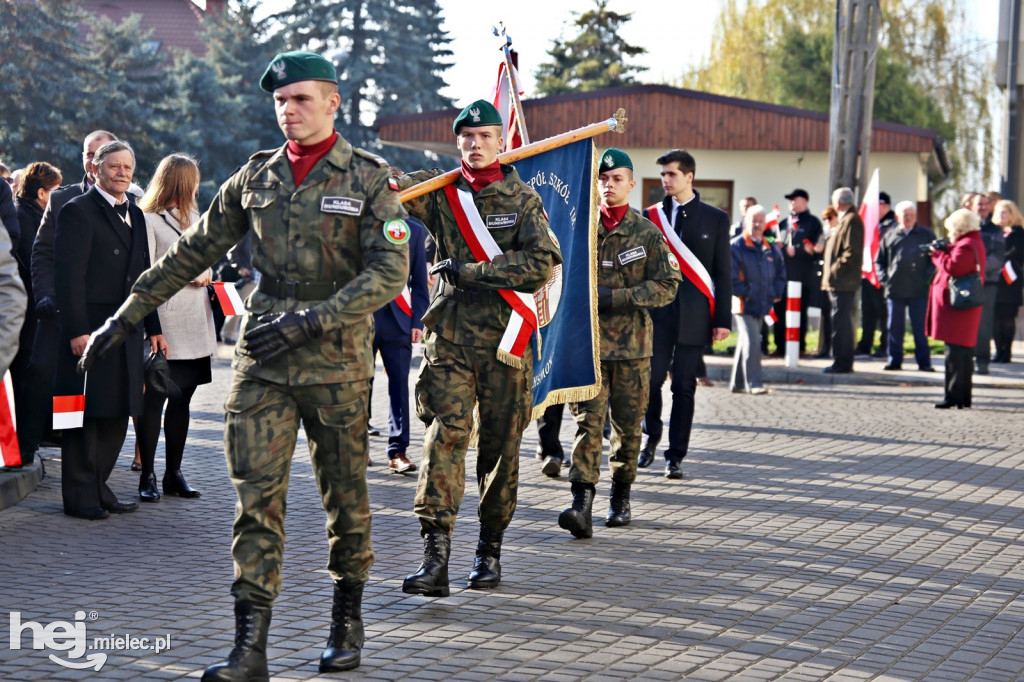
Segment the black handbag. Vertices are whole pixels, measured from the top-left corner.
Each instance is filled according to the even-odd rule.
[[[144,363],[144,373],[146,388],[157,393],[174,398],[180,396],[180,389],[171,378],[170,368],[163,350],[158,350],[147,358]]]
[[[958,310],[975,308],[983,305],[984,299],[984,291],[980,273],[980,265],[978,261],[977,252],[972,248],[976,262],[976,271],[971,273],[955,277],[949,277],[948,285],[950,298],[950,303],[953,308]]]

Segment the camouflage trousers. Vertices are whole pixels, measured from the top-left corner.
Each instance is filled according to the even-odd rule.
[[[417,415],[427,427],[414,507],[423,531],[442,528],[450,537],[463,498],[466,474],[465,457],[473,428],[474,406],[479,405],[479,424],[476,471],[480,499],[478,513],[480,523],[493,530],[504,530],[510,523],[515,510],[517,498],[520,441],[532,414],[532,349],[527,350],[522,370],[497,361],[495,348],[464,346],[451,343],[435,333],[428,333],[425,338],[424,355],[425,363],[418,378],[415,391]]]
[[[328,569],[332,579],[366,583],[373,560],[369,498],[366,480],[368,380],[300,387],[266,383],[236,371],[225,406],[225,444],[228,469],[238,497],[233,532],[232,554],[236,571],[231,593],[238,599],[270,606],[281,590],[281,566],[285,537],[284,524],[290,468],[301,420],[308,439],[313,472],[327,518],[326,528],[329,547]]]
[[[592,400],[569,404],[577,426],[572,453],[572,465],[569,472],[570,481],[596,484],[600,476],[601,457],[603,450],[603,426],[610,407],[611,423],[611,443],[609,466],[613,481],[632,484],[636,477],[641,438],[641,421],[648,404],[650,389],[650,357],[630,360],[601,361],[601,390]]]

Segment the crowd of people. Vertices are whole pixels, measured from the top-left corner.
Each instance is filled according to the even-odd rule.
[[[419,521],[424,559],[401,587],[408,594],[448,596],[451,537],[466,485],[466,454],[475,431],[479,537],[466,585],[474,590],[501,584],[501,548],[517,504],[520,444],[532,412],[533,332],[539,328],[533,296],[563,259],[539,196],[497,155],[504,145],[501,115],[487,100],[469,104],[451,125],[462,168],[454,183],[401,203],[398,192],[437,176],[437,170],[400,172],[375,155],[353,147],[333,128],[340,101],[335,68],[318,54],[291,52],[276,55],[259,82],[273,102],[285,143],[254,155],[223,184],[205,214],[195,204],[200,175],[196,159],[178,152],[161,160],[144,193],[133,184],[136,156],[130,144],[101,129],[83,139],[83,179],[61,188],[61,171],[42,161],[25,167],[16,193],[0,182],[0,213],[7,228],[0,249],[0,321],[21,331],[20,351],[12,363],[23,459],[30,461],[50,430],[52,396],[85,396],[79,423],[60,432],[63,512],[90,521],[135,511],[139,503],[120,500],[106,483],[126,438],[128,420],[135,419],[140,502],[155,503],[164,495],[199,498],[182,473],[191,397],[210,377],[218,337],[237,341],[224,417],[227,468],[238,497],[233,533],[235,644],[226,661],[206,669],[203,680],[267,679],[266,643],[275,599],[280,592],[288,473],[301,424],[308,438],[311,462],[327,519],[328,570],[334,583],[330,632],[318,665],[324,673],[358,667],[363,644],[362,593],[373,562],[366,469],[369,465],[369,405],[375,354],[381,353],[389,379],[388,470],[419,476],[412,509]],[[787,282],[801,283],[799,348],[803,353],[811,309],[823,308],[820,355],[834,358],[826,373],[852,373],[857,353],[871,353],[878,328],[889,371],[902,368],[906,316],[910,319],[918,369],[932,372],[927,336],[946,343],[946,392],[938,408],[971,407],[971,374],[1009,359],[1024,267],[1024,221],[1014,203],[978,194],[945,221],[948,242],[917,222],[916,204],[883,196],[875,279],[862,274],[864,227],[850,188],[837,188],[819,221],[801,188],[786,195],[791,213],[769,228],[766,208],[746,196],[738,232],[731,235],[727,213],[703,201],[694,184],[698,162],[687,150],[673,149],[656,158],[666,198],[637,213],[627,201],[636,184],[630,155],[613,147],[602,152],[598,167],[597,301],[600,386],[596,396],[568,406],[576,424],[568,475],[570,504],[556,523],[575,538],[591,538],[604,437],[610,439],[607,527],[631,524],[631,488],[639,468],[652,466],[664,438],[665,478],[682,479],[706,348],[738,331],[730,389],[764,395],[760,356],[768,350],[767,318],[785,318]],[[210,287],[219,258],[246,294],[244,317],[220,326]],[[414,390],[415,414],[426,428],[420,468],[408,460],[410,405],[408,378],[413,343],[423,341],[425,360]],[[976,304],[963,308],[951,296],[949,282],[973,274],[979,279]],[[166,446],[162,486],[156,486],[156,452],[162,427]],[[29,284],[24,324],[17,309],[17,279]],[[543,473],[557,477],[564,457],[544,457]],[[671,404],[664,419],[662,386],[670,382]],[[864,337],[855,340],[858,293]],[[775,325],[776,354],[787,338]]]

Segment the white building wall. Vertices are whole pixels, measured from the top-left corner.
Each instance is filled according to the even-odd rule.
[[[770,210],[777,203],[784,217],[789,210],[784,196],[796,188],[806,189],[810,196],[809,208],[818,215],[830,201],[830,190],[828,186],[828,153],[822,152],[736,151],[688,149],[696,159],[696,178],[698,183],[702,180],[733,181],[733,206],[729,216],[731,221],[737,221],[738,203],[743,196],[753,196]],[[871,168],[880,168],[880,189],[889,193],[894,204],[902,200],[927,201],[927,179],[918,153],[871,153],[869,161]],[[630,204],[636,208],[643,208],[642,180],[659,178],[659,168],[655,159],[667,150],[623,148],[633,161],[636,186],[630,196]]]

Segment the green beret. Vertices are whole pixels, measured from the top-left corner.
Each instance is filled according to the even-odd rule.
[[[259,85],[262,90],[271,93],[276,89],[293,83],[308,80],[313,80],[337,83],[337,75],[334,66],[326,59],[320,55],[308,52],[294,51],[277,54],[271,61],[260,80]]]
[[[462,111],[455,119],[453,125],[453,130],[457,136],[461,127],[477,127],[495,125],[502,127],[503,122],[499,113],[495,107],[490,103],[482,99],[476,101],[465,107]]]
[[[617,168],[624,167],[632,170],[633,166],[630,157],[624,152],[616,148],[608,148],[602,155],[599,167],[599,173],[607,172]]]

